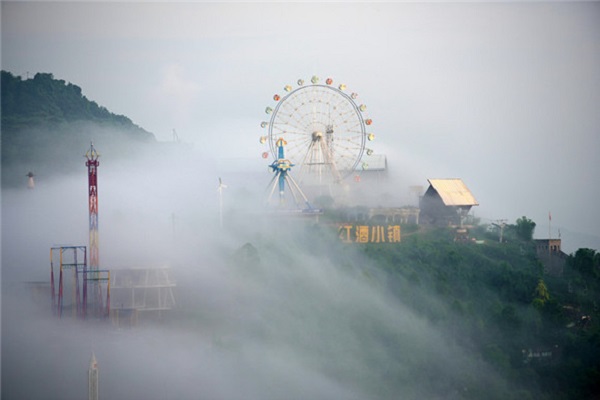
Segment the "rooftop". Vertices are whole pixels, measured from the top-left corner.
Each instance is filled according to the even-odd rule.
[[[433,189],[437,192],[446,206],[474,206],[479,204],[462,180],[458,178],[453,178],[449,179],[427,179]]]

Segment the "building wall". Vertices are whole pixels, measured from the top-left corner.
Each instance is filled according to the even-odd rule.
[[[536,239],[536,250],[538,254],[542,253],[555,252],[561,252],[561,239]]]
[[[420,201],[420,219],[422,223],[427,223],[435,225],[442,226],[453,224],[456,225],[460,224],[459,212],[460,207],[446,206],[437,192],[430,186],[423,196]],[[471,207],[467,207],[463,209],[464,213],[468,212]]]
[[[567,257],[566,253],[562,252],[561,247],[561,239],[535,239],[537,257],[544,266],[544,273],[556,276],[562,276]]]

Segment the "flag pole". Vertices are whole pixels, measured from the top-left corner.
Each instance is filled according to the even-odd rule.
[[[551,271],[552,264],[552,260],[551,241],[551,212],[549,211],[549,226],[548,245],[549,265],[549,271]]]

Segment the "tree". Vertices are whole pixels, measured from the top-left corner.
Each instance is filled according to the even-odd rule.
[[[600,253],[597,253],[595,250],[587,248],[581,248],[576,251],[575,256],[571,255],[569,258],[573,269],[578,271],[584,276],[588,278],[600,278]]]
[[[260,257],[257,249],[250,243],[246,243],[234,253],[233,257],[233,261],[235,265],[243,267],[257,267],[260,263]]]
[[[543,307],[550,298],[549,292],[544,281],[540,278],[534,292],[534,299],[532,303],[538,309]]]
[[[524,241],[532,241],[533,235],[536,225],[536,223],[524,216],[516,220],[516,231],[518,238]]]

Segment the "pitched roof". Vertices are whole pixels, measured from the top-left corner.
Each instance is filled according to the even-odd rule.
[[[433,189],[437,192],[446,206],[472,206],[479,205],[477,201],[461,179],[452,178],[454,179],[427,179]]]

